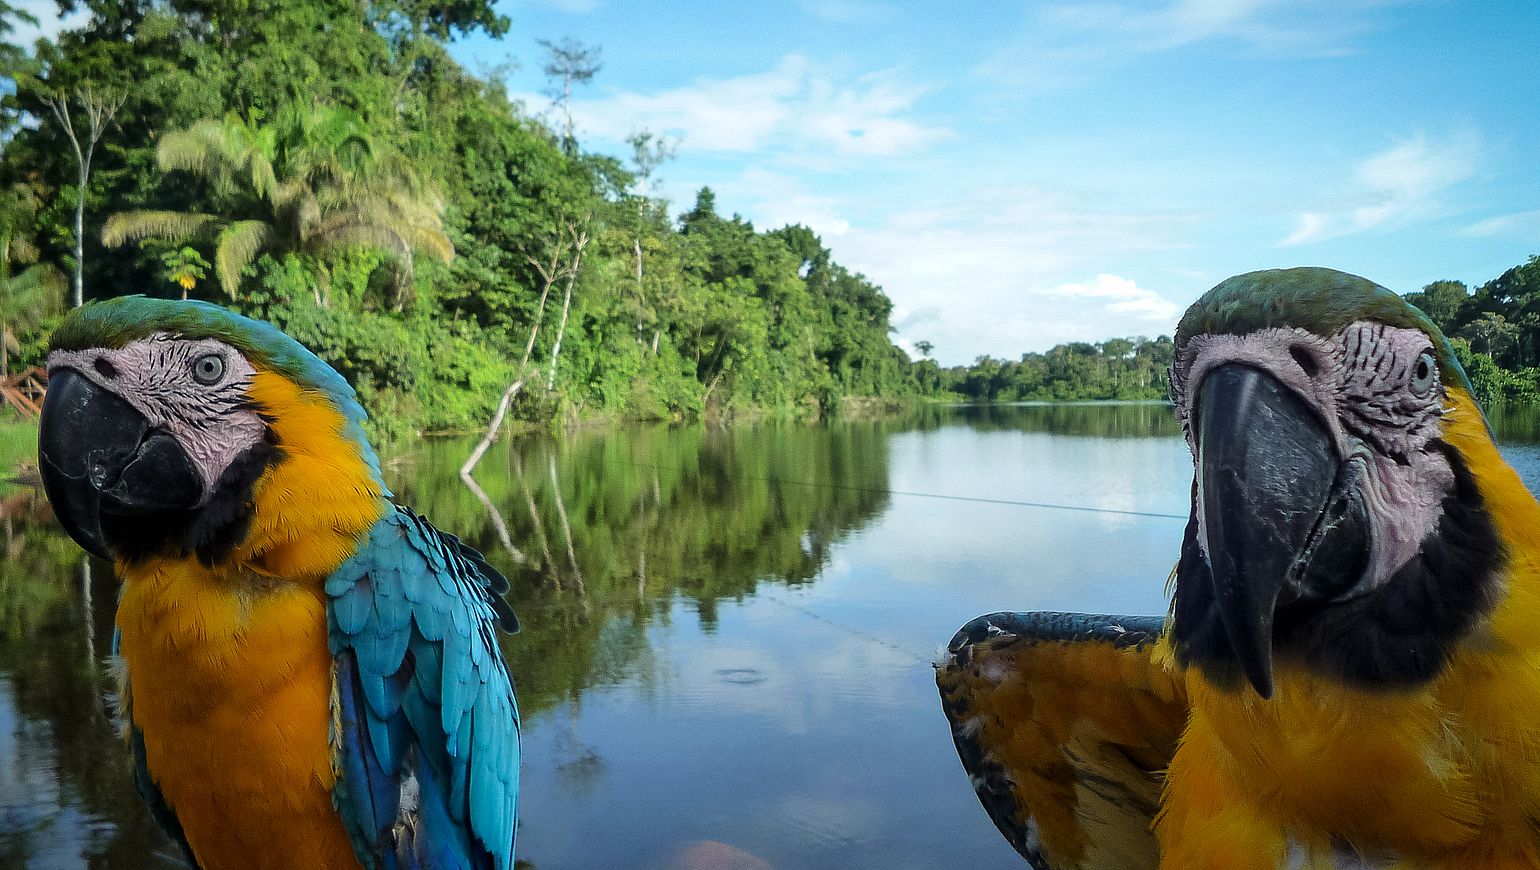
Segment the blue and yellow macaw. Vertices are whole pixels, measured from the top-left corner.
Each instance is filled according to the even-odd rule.
[[[86,550],[114,562],[122,583],[116,644],[123,666],[121,703],[140,790],[155,817],[199,868],[512,868],[519,775],[519,725],[514,693],[495,633],[516,628],[505,581],[479,554],[392,500],[360,425],[366,416],[344,378],[275,327],[206,303],[126,296],[73,310],[53,336],[40,437],[40,465],[46,491],[64,528]]]
[[[1224,281],[1197,301],[1179,323],[1170,392],[1195,462],[1192,503],[1167,618],[1041,613],[987,615],[961,629],[938,668],[938,682],[959,752],[987,812],[1034,868],[1206,870],[1373,867],[1478,870],[1540,867],[1540,505],[1501,457],[1448,341],[1423,314],[1384,287],[1331,269],[1306,268],[1249,273]]]

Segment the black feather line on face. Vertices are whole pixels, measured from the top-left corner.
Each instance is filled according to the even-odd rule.
[[[1507,555],[1471,473],[1458,453],[1440,440],[1428,446],[1443,451],[1455,476],[1454,489],[1444,498],[1437,528],[1423,542],[1419,552],[1380,589],[1347,601],[1282,608],[1274,618],[1274,655],[1281,660],[1299,662],[1312,671],[1366,689],[1394,689],[1418,686],[1439,676],[1455,647],[1494,606],[1500,590],[1500,568],[1506,563]],[[1239,687],[1242,674],[1215,607],[1208,565],[1196,541],[1196,522],[1190,519],[1182,549],[1173,604],[1173,637],[1179,662],[1199,666],[1210,680],[1222,688]]]
[[[1183,665],[1196,665],[1213,684],[1227,690],[1237,690],[1246,683],[1241,666],[1215,606],[1213,582],[1209,565],[1198,540],[1197,484],[1194,480],[1191,497],[1193,508],[1185,529],[1175,581],[1172,605],[1172,635],[1177,661]]]
[[[102,517],[103,532],[116,552],[131,562],[158,556],[183,557],[192,554],[207,567],[222,559],[245,538],[254,509],[252,497],[255,486],[267,469],[282,460],[283,452],[274,438],[265,438],[241,453],[230,463],[215,486],[212,499],[200,508],[190,511]]]
[[[265,439],[257,442],[236,457],[226,469],[214,490],[214,497],[195,516],[187,531],[185,542],[204,565],[211,566],[222,559],[245,538],[254,509],[252,498],[255,485],[269,467],[282,458],[282,451]]]

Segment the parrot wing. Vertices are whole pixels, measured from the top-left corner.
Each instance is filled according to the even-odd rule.
[[[396,506],[372,528],[366,543],[326,581],[330,643],[336,662],[333,737],[339,775],[334,800],[362,864],[368,868],[492,868],[510,870],[515,836],[520,750],[519,720],[513,688],[497,643],[496,627],[515,630],[517,623],[505,599],[508,583],[480,554],[402,506]]]
[[[954,636],[937,671],[938,688],[959,755],[985,809],[1005,837],[1037,870],[1133,870],[1158,866],[1158,848],[1151,826],[1158,810],[1164,775],[1186,723],[1188,710],[1183,685],[1151,655],[1164,626],[1159,617],[1122,617],[1046,612],[989,614],[971,621]]]

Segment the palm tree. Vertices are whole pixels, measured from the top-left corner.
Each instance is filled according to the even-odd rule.
[[[62,271],[52,264],[37,262],[39,252],[25,231],[40,205],[35,193],[25,185],[17,185],[0,194],[0,377],[9,376],[10,354],[21,349],[17,332],[35,330],[45,318],[63,311],[69,281]],[[12,274],[13,265],[27,265],[22,271]]]
[[[114,246],[137,240],[213,243],[215,272],[225,292],[234,298],[244,270],[262,253],[301,253],[320,258],[353,247],[374,247],[386,254],[393,271],[391,307],[402,307],[412,284],[415,254],[421,253],[446,262],[453,258],[453,246],[442,229],[442,202],[399,155],[376,148],[369,139],[367,128],[355,113],[335,107],[295,104],[282,111],[270,126],[231,114],[220,120],[205,120],[163,137],[156,151],[161,172],[184,171],[203,177],[219,200],[232,203],[226,214],[148,210],[121,212],[108,217],[103,233],[103,244]],[[320,287],[316,301],[325,304]]]

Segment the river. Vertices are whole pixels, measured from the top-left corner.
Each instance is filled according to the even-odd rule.
[[[403,502],[478,546],[510,577],[523,631],[503,640],[524,715],[524,759],[518,851],[522,866],[541,868],[921,868],[1023,865],[987,820],[960,766],[938,705],[930,663],[958,626],[977,614],[1005,608],[1160,613],[1187,511],[1191,464],[1169,408],[1155,403],[926,408],[899,418],[827,425],[649,426],[503,440],[476,470],[486,504],[456,477],[470,441],[436,440],[386,458],[386,478]],[[0,865],[44,868],[181,866],[132,791],[127,753],[111,721],[114,698],[108,667],[115,583],[106,564],[86,564],[77,548],[53,529],[35,492],[11,488],[0,501],[6,556],[0,563]],[[1540,484],[1540,413],[1528,410],[1492,419],[1506,452],[1533,490]]]

